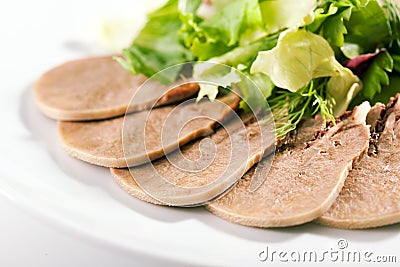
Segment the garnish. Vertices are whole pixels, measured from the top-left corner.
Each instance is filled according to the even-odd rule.
[[[268,102],[275,117],[278,138],[282,138],[295,128],[302,119],[321,114],[324,120],[333,120],[333,116],[341,115],[351,105],[360,104],[364,98],[378,98],[387,103],[385,88],[390,84],[393,74],[399,72],[400,48],[400,10],[392,1],[364,0],[273,0],[226,0],[208,4],[198,0],[169,0],[165,6],[149,15],[149,21],[130,47],[124,50],[124,60],[120,58],[121,64],[133,73],[142,73],[149,76],[172,65],[192,61],[205,61],[224,64],[239,70],[245,74],[257,84],[262,94],[256,94],[247,88],[244,81],[240,80],[237,75],[225,72],[219,73],[217,68],[200,62],[194,65],[194,76],[199,78],[212,76],[214,81],[228,88],[236,84],[241,84],[243,99],[241,107],[245,109],[258,103]],[[199,98],[207,96],[212,100],[218,94],[219,86],[201,85]],[[357,62],[357,57],[368,59],[363,61],[362,69],[345,67],[348,62]],[[163,77],[162,82],[169,82],[177,77],[178,73],[173,73],[167,77]]]

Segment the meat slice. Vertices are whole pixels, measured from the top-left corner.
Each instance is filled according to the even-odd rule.
[[[240,99],[235,93],[231,93],[218,101],[212,102],[205,100],[195,104],[194,99],[177,107],[169,106],[130,114],[124,117],[100,121],[82,122],[59,122],[58,130],[65,149],[70,155],[89,163],[106,167],[115,167],[119,168],[138,165],[160,157],[172,151],[194,139],[211,134],[217,121],[221,121],[234,109],[238,107]],[[178,136],[176,131],[182,128]],[[167,120],[172,122],[164,125]],[[206,117],[217,118],[213,120]],[[165,137],[171,136],[167,140]]]
[[[238,130],[229,133],[224,128],[220,128],[217,132],[211,135],[209,141],[215,145],[214,151],[201,143],[208,142],[203,139],[186,145],[180,150],[181,154],[177,151],[150,164],[141,165],[130,169],[111,169],[112,176],[121,188],[136,198],[155,204],[175,206],[186,206],[203,204],[213,199],[218,195],[224,192],[238,181],[249,168],[259,161],[264,153],[273,150],[275,141],[274,135],[270,133],[273,125],[269,124],[261,126],[256,121]],[[201,166],[198,172],[189,167],[185,168],[185,160],[192,161],[193,165]],[[178,186],[184,189],[168,187],[159,179],[158,175],[174,186]],[[239,151],[234,149],[235,144],[243,149]],[[208,162],[207,166],[203,169],[201,165]],[[247,151],[245,143],[249,145]]]
[[[384,115],[383,121],[378,121],[375,134],[380,134],[377,143],[371,142],[375,149],[370,149],[371,153],[363,157],[346,179],[345,184],[339,196],[329,210],[320,217],[317,221],[318,223],[334,227],[352,229],[376,227],[400,222],[400,112],[400,101],[398,96],[392,103],[387,111],[382,112]]]
[[[111,174],[114,179],[114,180],[121,188],[122,189],[130,195],[138,199],[152,204],[161,205],[165,205],[164,203],[160,201],[155,199],[143,191],[133,178],[129,170],[130,169],[124,168],[110,168],[110,170]]]
[[[352,115],[332,127],[316,140],[312,141],[315,131],[321,128],[321,122],[317,120],[308,122],[299,128],[297,138],[292,146],[275,154],[271,168],[264,182],[259,189],[253,192],[249,190],[250,182],[254,169],[250,170],[231,191],[219,199],[208,204],[207,208],[214,214],[232,222],[248,226],[263,227],[282,227],[296,225],[308,222],[322,215],[331,205],[340,192],[346,177],[353,164],[368,148],[369,138],[369,130],[365,122],[367,113],[370,108],[369,103],[364,103],[353,111]]]
[[[38,106],[45,115],[57,120],[78,121],[110,118],[125,114],[131,99],[140,86],[148,79],[142,75],[133,76],[125,70],[110,56],[104,57],[95,57],[76,60],[65,63],[44,73],[36,82],[34,86],[34,93],[36,102]],[[162,93],[167,91],[168,87],[152,81],[150,86],[146,86],[146,96],[141,103],[129,106],[130,111],[139,111],[149,107],[155,102]],[[156,105],[162,105],[175,102],[189,97],[195,94],[199,89],[198,84],[193,83],[183,85],[175,90],[169,91]]]

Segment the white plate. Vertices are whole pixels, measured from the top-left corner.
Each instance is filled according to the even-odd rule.
[[[1,70],[13,69],[14,73],[9,77],[6,90],[2,89],[0,100],[0,112],[2,119],[0,138],[0,193],[30,212],[38,215],[45,221],[57,222],[62,228],[76,231],[79,235],[89,237],[97,242],[118,248],[172,260],[178,262],[206,265],[245,266],[260,263],[258,255],[267,245],[270,250],[303,251],[307,250],[320,252],[338,250],[337,243],[339,239],[347,239],[351,251],[370,251],[377,255],[396,255],[400,262],[400,255],[397,250],[400,239],[399,235],[400,225],[396,225],[373,230],[353,231],[338,230],[311,224],[284,229],[256,229],[233,224],[217,218],[202,208],[189,209],[160,207],[144,203],[129,196],[114,183],[107,169],[89,165],[69,157],[62,151],[56,130],[56,122],[46,118],[39,112],[33,103],[30,86],[25,87],[13,86],[17,84],[28,84],[38,73],[21,63],[29,63],[36,64],[40,70],[52,67],[55,62],[61,63],[69,55],[77,57],[77,54],[68,54],[63,49],[49,50],[44,44],[61,45],[63,41],[60,31],[55,38],[50,29],[40,34],[41,38],[49,37],[41,43],[32,41],[32,51],[28,51],[24,61],[16,60],[15,53],[7,52],[6,61],[11,64]],[[39,21],[42,17],[34,12],[27,12],[26,29],[31,29],[28,22],[34,20],[32,13]],[[21,49],[26,41],[26,35],[21,34],[14,43]],[[82,18],[91,5],[87,4],[80,13]],[[68,24],[69,16],[67,12],[62,19]],[[46,8],[57,10],[57,4]],[[10,29],[9,38],[13,37],[14,31]],[[43,18],[42,25],[46,25],[47,21]],[[22,76],[25,72],[30,73],[26,77]],[[51,60],[47,53],[53,53]],[[46,60],[38,60],[47,55]],[[44,10],[42,15],[48,14]]]
[[[257,263],[259,254],[266,245],[273,249],[304,250],[337,249],[337,240],[343,238],[347,240],[352,249],[371,250],[377,253],[384,250],[386,255],[399,244],[399,225],[372,230],[358,231],[349,231],[332,229],[312,224],[284,229],[269,230],[252,228],[236,225],[217,218],[202,208],[172,208],[156,206],[142,202],[131,197],[121,190],[113,181],[107,169],[93,166],[68,157],[61,148],[56,131],[56,122],[43,116],[33,103],[31,90],[29,86],[20,92],[15,91],[12,96],[19,108],[19,112],[13,112],[2,121],[7,127],[3,133],[1,147],[0,192],[23,207],[39,214],[46,220],[50,219],[75,230],[80,234],[92,237],[101,242],[106,242],[117,247],[183,262],[201,264],[240,266]]]

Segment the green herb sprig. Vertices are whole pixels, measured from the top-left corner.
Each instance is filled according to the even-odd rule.
[[[270,99],[270,107],[275,120],[276,134],[277,139],[280,140],[286,137],[288,133],[296,129],[299,123],[306,117],[312,117],[317,114],[321,114],[325,127],[328,119],[334,123],[335,123],[335,119],[333,115],[333,107],[335,103],[334,99],[328,95],[325,89],[327,78],[319,78],[313,80],[307,85],[295,92],[279,89],[278,88]]]

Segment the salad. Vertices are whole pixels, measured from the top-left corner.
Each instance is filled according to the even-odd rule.
[[[221,86],[200,85],[199,99],[206,96],[214,100],[219,90],[232,88],[233,85],[247,82],[229,72],[218,70],[218,65],[204,63],[211,62],[227,65],[240,71],[253,81],[262,93],[261,100],[258,93],[248,90],[242,90],[243,99],[240,105],[241,109],[248,109],[249,104],[269,103],[276,122],[277,139],[283,138],[298,126],[302,119],[320,114],[325,122],[344,113],[348,109],[366,100],[373,103],[379,101],[385,103],[400,90],[400,13],[398,5],[393,1],[387,0],[273,0],[226,0],[212,1],[190,0],[169,0],[166,4],[148,15],[148,21],[129,47],[123,50],[122,56],[115,58],[122,66],[133,74],[143,74],[150,77],[162,70],[174,65],[187,62],[195,62],[192,75],[197,79],[216,78]],[[174,68],[165,75],[157,75],[159,81],[166,84],[175,81],[179,74],[179,68]]]

